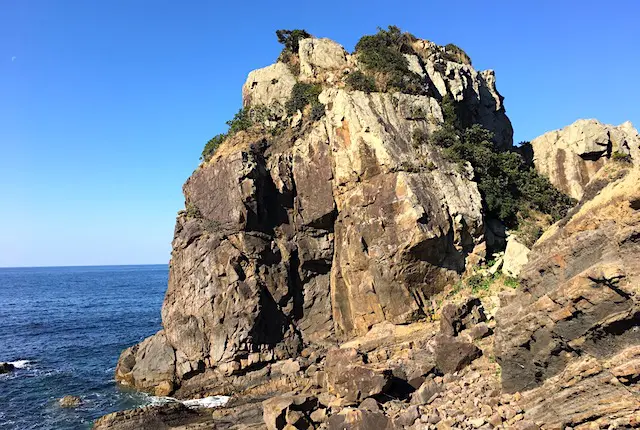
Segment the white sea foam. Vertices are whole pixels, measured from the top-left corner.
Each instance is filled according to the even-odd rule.
[[[28,366],[32,363],[28,360],[16,360],[18,361],[9,362],[9,364],[11,364],[16,368],[22,369],[25,368],[30,367]]]
[[[223,406],[230,400],[230,396],[210,396],[205,398],[182,401],[183,404],[188,407],[201,408],[213,408]]]
[[[175,402],[179,402],[190,408],[214,408],[224,406],[230,400],[230,396],[211,396],[199,399],[185,400],[184,401],[176,399],[172,397],[149,396],[149,404],[153,406],[166,404]]]

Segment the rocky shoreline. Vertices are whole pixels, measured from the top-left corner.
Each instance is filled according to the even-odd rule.
[[[374,36],[389,41],[385,47],[403,76],[399,84],[364,62],[372,39],[362,39],[353,55],[333,41],[305,36],[286,46],[278,63],[250,73],[243,88],[243,106],[226,135],[211,140],[200,165],[184,185],[185,208],[177,217],[167,295],[162,310],[163,330],[122,352],[115,374],[118,382],[158,395],[189,399],[218,395],[234,396],[228,405],[213,410],[188,408],[178,403],[110,414],[96,421],[95,429],[408,429],[553,429],[632,428],[640,426],[640,187],[640,138],[629,122],[617,127],[583,120],[514,149],[511,128],[492,71],[476,71],[462,49],[437,45],[391,29]],[[509,230],[487,201],[487,182],[481,182],[469,160],[453,158],[452,149],[477,136],[493,136],[477,143],[496,159],[511,161],[512,174],[528,178],[523,188],[554,186],[577,199],[577,204],[558,222],[534,207],[518,212],[518,229]]]

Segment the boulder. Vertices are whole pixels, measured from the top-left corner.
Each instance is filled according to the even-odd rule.
[[[157,395],[164,396],[171,394],[174,388],[175,368],[175,352],[165,336],[164,331],[160,331],[153,336],[146,339],[141,343],[124,351],[121,355],[115,372],[116,380],[126,385],[130,385],[142,390],[151,392]]]
[[[502,273],[508,276],[514,277],[518,276],[522,268],[528,261],[530,249],[519,241],[516,236],[510,235],[507,240],[507,243],[503,259]]]
[[[15,366],[11,363],[6,362],[2,362],[1,364],[0,362],[0,374],[3,374],[11,372],[15,370]]]
[[[389,369],[377,369],[372,366],[364,364],[363,358],[355,349],[349,348],[343,349],[333,349],[328,352],[325,361],[326,387],[329,393],[337,395],[345,401],[351,404],[356,404],[368,397],[382,393],[389,389],[391,385],[392,373]]]
[[[93,430],[152,430],[176,428],[194,428],[187,426],[192,425],[197,428],[199,423],[212,416],[205,417],[201,412],[189,408],[178,402],[171,403],[158,406],[149,406],[128,410],[110,413],[96,420],[93,425]]]
[[[612,159],[613,153],[628,154],[636,165],[640,159],[640,137],[629,121],[617,126],[604,124],[594,119],[581,119],[562,129],[549,132],[531,141],[534,157],[534,163],[536,170],[548,178],[557,188],[578,200],[583,197],[585,187],[594,177],[599,170]]]
[[[436,367],[443,373],[452,373],[460,370],[467,366],[474,360],[482,355],[482,351],[475,345],[460,338],[441,334],[436,337],[435,345]]]
[[[327,426],[327,430],[386,430],[390,420],[381,412],[377,412],[351,408],[344,408],[338,413],[331,416],[328,421]]]
[[[475,297],[468,297],[461,303],[448,303],[441,309],[440,324],[440,332],[445,335],[452,336],[456,336],[462,331],[476,324],[486,320],[483,307],[481,301]]]
[[[263,408],[263,418],[268,430],[281,430],[287,428],[287,426],[293,426],[293,428],[309,428],[311,420],[310,414],[317,409],[318,401],[316,397],[304,395],[285,395],[281,396],[276,396],[262,402]]]
[[[468,335],[472,340],[476,340],[481,339],[491,334],[491,330],[486,323],[482,322],[472,327],[466,331]]]
[[[585,189],[585,195],[594,197],[584,200],[563,220],[553,226],[533,247],[529,261],[521,271],[521,287],[496,313],[495,353],[502,370],[502,387],[505,392],[523,392],[521,404],[526,410],[525,418],[550,425],[570,425],[628,417],[639,408],[637,378],[623,374],[635,375],[634,365],[640,352],[640,305],[636,298],[640,292],[640,193],[640,168],[615,168],[602,169]]]
[[[415,405],[419,405],[426,404],[434,395],[442,390],[441,384],[436,383],[433,378],[427,378],[422,384],[411,396],[411,403]]]

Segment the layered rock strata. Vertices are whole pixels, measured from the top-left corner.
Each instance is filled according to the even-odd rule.
[[[566,218],[552,227],[533,247],[528,264],[522,270],[522,290],[506,298],[497,315],[496,348],[498,360],[502,368],[502,387],[507,392],[522,391],[526,416],[551,427],[591,423],[606,424],[617,418],[631,417],[640,412],[640,301],[640,179],[640,169],[625,165],[604,167],[585,189],[585,198]]]
[[[496,144],[510,148],[512,131],[491,71],[477,72],[468,64],[444,60],[441,49],[427,41],[415,41],[415,55],[407,57],[411,66],[424,79],[425,95],[370,93],[346,90],[344,77],[358,68],[357,58],[327,39],[305,39],[300,42],[298,77],[282,62],[250,73],[242,92],[245,107],[267,108],[288,127],[278,135],[254,129],[236,134],[223,143],[211,160],[200,166],[183,186],[187,209],[177,217],[168,288],[162,311],[164,330],[123,353],[116,372],[118,381],[159,394],[168,394],[193,380],[221,381],[228,376],[252,372],[272,361],[297,356],[305,345],[325,346],[366,333],[373,325],[385,321],[397,324],[409,323],[424,315],[432,297],[484,257],[485,249],[481,196],[469,173],[447,161],[433,145],[414,145],[413,134],[435,130],[443,120],[439,101],[446,93],[457,101],[463,119],[484,124],[496,133]],[[313,122],[299,112],[290,119],[282,107],[296,82],[321,83],[323,90],[318,100],[326,107],[323,118]]]
[[[603,166],[613,159],[628,156],[630,162],[637,164],[640,160],[640,137],[629,121],[617,126],[604,124],[594,119],[582,119],[562,129],[549,132],[531,141],[534,157],[533,162],[538,172],[548,177],[557,188],[574,198],[579,200],[583,197],[586,186]]]

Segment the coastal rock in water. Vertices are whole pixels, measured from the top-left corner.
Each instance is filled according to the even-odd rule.
[[[81,398],[76,396],[69,395],[62,397],[58,402],[61,408],[74,408],[80,406],[82,402]]]
[[[124,384],[134,386],[142,390],[152,391],[157,395],[169,395],[173,390],[173,386],[175,370],[175,351],[169,344],[162,330],[139,344],[129,348],[122,352],[116,368],[116,379]]]
[[[327,345],[367,333],[372,326],[385,321],[405,325],[425,315],[431,305],[430,297],[458,279],[467,269],[485,256],[482,201],[476,184],[434,145],[415,145],[414,133],[432,133],[443,119],[439,101],[445,93],[454,98],[465,121],[478,121],[496,132],[496,145],[510,148],[512,131],[491,72],[476,72],[467,61],[460,63],[444,58],[436,45],[415,45],[422,61],[415,61],[414,67],[423,67],[427,95],[372,93],[345,90],[343,81],[345,68],[354,69],[358,62],[335,43],[321,38],[300,40],[300,82],[320,83],[324,88],[318,99],[325,109],[323,118],[310,120],[308,113],[289,124],[282,132],[273,134],[254,129],[239,132],[224,140],[213,157],[194,172],[183,187],[187,207],[176,220],[168,289],[162,309],[163,332],[122,353],[115,379],[147,391],[166,394],[211,370],[227,376],[240,375],[271,362],[297,356],[305,345]],[[280,63],[250,73],[242,91],[245,107],[269,106],[277,111],[289,97],[296,79],[287,65]]]
[[[594,119],[582,119],[562,129],[549,132],[531,141],[534,156],[533,160],[536,170],[548,178],[558,189],[579,200],[583,197],[585,187],[600,169],[612,159],[626,155],[636,164],[640,161],[640,137],[629,121],[617,126],[603,124]]]
[[[1,364],[0,362],[0,374],[2,374],[11,372],[15,370],[15,366],[11,363],[6,362],[2,362]]]
[[[640,304],[637,299],[640,291],[640,168],[626,166],[601,170],[585,189],[585,198],[562,220],[545,233],[532,249],[530,260],[521,273],[523,287],[498,311],[495,344],[496,357],[502,368],[502,385],[505,392],[511,393],[521,391],[527,419],[549,425],[572,425],[628,417],[640,410],[640,389],[637,376],[640,360]]]

